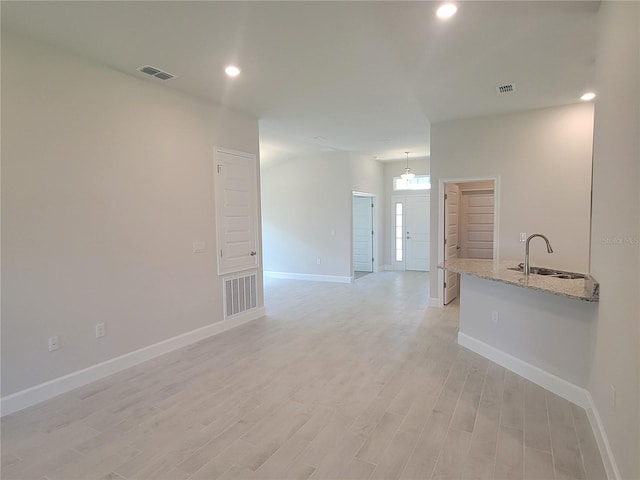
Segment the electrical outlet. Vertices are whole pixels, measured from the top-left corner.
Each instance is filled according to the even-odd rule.
[[[527,237],[527,233],[523,232],[521,232],[519,241],[524,243],[525,242],[526,242]]]
[[[494,310],[491,313],[491,319],[492,323],[497,324],[498,324],[498,312]]]
[[[100,338],[105,336],[105,325],[104,323],[100,323],[95,325],[95,334],[96,338]]]
[[[611,391],[611,407],[614,408],[615,408],[616,404],[616,389],[614,384],[612,384],[610,385]]]
[[[50,352],[52,352],[59,349],[59,340],[57,336],[53,336],[55,337],[50,337],[48,340],[48,348]]]
[[[197,253],[201,253],[205,252],[205,242],[203,241],[194,241],[192,245],[192,251],[194,254]]]
[[[317,265],[320,265],[321,263],[321,259],[319,258],[317,258]]]

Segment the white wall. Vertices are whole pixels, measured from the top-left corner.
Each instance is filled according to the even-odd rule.
[[[258,154],[258,121],[151,82],[133,77],[37,43],[16,37],[2,30],[2,283],[2,396],[7,395],[149,345],[222,320],[221,282],[216,273],[212,152],[215,145]],[[50,353],[47,348],[47,337],[59,336],[60,350]],[[206,253],[193,255],[192,241],[206,241]],[[107,336],[96,341],[94,325],[105,322]]]
[[[393,187],[393,178],[401,175],[404,171],[406,167],[406,160],[403,161],[384,162],[384,229],[383,239],[384,265],[391,266],[392,262],[393,254],[392,250],[393,223],[391,204],[391,199],[394,194],[403,195],[424,195],[426,191],[412,191],[394,192]],[[430,171],[430,160],[426,157],[410,158],[409,163],[412,173],[419,175],[429,175]]]
[[[380,202],[383,196],[382,177],[382,167],[379,162],[368,157],[341,152],[301,156],[273,164],[262,169],[262,206],[264,267],[265,271],[309,275],[323,275],[337,277],[350,277],[352,273],[351,259],[352,255],[351,243],[352,191],[356,191],[374,194],[378,214],[375,223],[374,250],[378,252],[375,264],[380,264],[382,244],[380,240],[382,220]],[[318,257],[322,263],[317,264]]]
[[[601,284],[596,345],[589,388],[602,421],[622,478],[629,479],[640,479],[640,377],[640,325],[640,280],[639,276],[640,258],[640,168],[640,59],[640,5],[636,2],[602,2],[599,14],[599,42],[596,60],[598,97],[596,101],[595,118],[593,178],[593,216],[591,258],[592,273]],[[615,385],[617,398],[615,408],[611,403],[611,385]]]
[[[532,243],[531,258],[533,264],[541,264],[572,271],[589,272],[589,248],[591,169],[593,126],[593,104],[578,104],[523,112],[467,119],[433,124],[431,130],[431,172],[432,182],[431,223],[432,241],[431,270],[435,271],[438,260],[438,179],[448,179],[499,176],[499,258],[522,261],[524,257],[524,245],[519,242],[519,232],[542,233],[548,236],[555,253],[549,256],[542,244]],[[431,298],[437,298],[438,283],[434,281],[431,285]]]
[[[597,308],[597,304],[488,280],[467,275],[461,275],[460,315],[459,330],[462,335],[485,344],[501,352],[508,354],[527,364],[541,369],[544,373],[539,372],[540,378],[549,378],[549,374],[584,389],[588,386],[591,346]],[[492,321],[492,311],[498,314],[498,323]],[[569,386],[569,391],[580,391]]]

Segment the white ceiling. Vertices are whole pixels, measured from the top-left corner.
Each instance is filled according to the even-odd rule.
[[[156,1],[2,2],[2,26],[46,41],[129,74],[160,82],[135,70],[148,63],[178,76],[164,85],[209,99],[260,118],[262,158],[319,151],[345,150],[375,156],[382,160],[403,158],[406,150],[417,156],[429,155],[429,123],[475,116],[574,103],[583,92],[594,87],[595,19],[600,2],[567,1],[458,2],[458,14],[444,23],[433,15],[440,2],[222,2]],[[222,69],[231,62],[243,69],[238,79],[228,79]],[[497,84],[515,83],[517,92],[500,96],[495,91]]]

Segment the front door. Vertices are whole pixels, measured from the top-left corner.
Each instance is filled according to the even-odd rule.
[[[406,248],[406,261],[405,270],[429,271],[430,255],[430,196],[407,196],[405,201],[406,209],[406,216],[405,220],[406,224],[405,232]]]

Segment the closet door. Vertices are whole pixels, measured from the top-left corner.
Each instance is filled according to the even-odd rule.
[[[226,149],[216,148],[214,152],[214,164],[216,215],[216,224],[218,259],[218,274],[221,275],[255,268],[259,265],[257,243],[257,193],[256,172],[257,164],[255,155]]]

